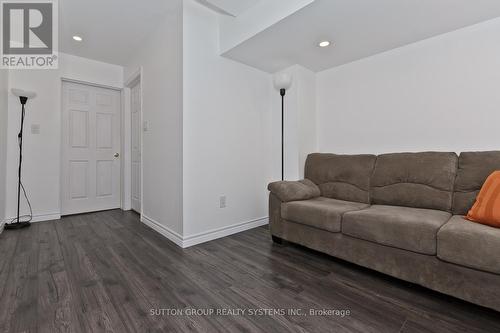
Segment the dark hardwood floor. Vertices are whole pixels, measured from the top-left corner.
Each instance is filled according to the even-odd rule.
[[[500,332],[500,314],[385,276],[298,246],[272,244],[267,228],[259,228],[183,250],[140,223],[137,214],[117,210],[69,217],[53,222],[35,223],[27,230],[5,231],[0,236],[0,332],[263,332]],[[350,314],[343,317],[335,314],[311,316],[308,309],[326,309],[349,310]],[[188,314],[191,310],[218,311],[243,309],[245,313]],[[301,309],[302,313],[290,314],[288,309]],[[267,309],[275,309],[273,313],[266,313]]]

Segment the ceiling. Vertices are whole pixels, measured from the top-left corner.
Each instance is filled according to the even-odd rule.
[[[298,64],[315,71],[321,71],[398,47],[500,16],[500,1],[495,0],[317,0],[240,43],[222,55],[271,73],[276,72],[293,65]],[[147,5],[142,1],[132,0],[60,0],[60,51],[92,59],[120,65],[127,65],[131,51],[138,49],[143,41],[161,23],[168,11],[180,4],[182,0],[148,0]],[[251,7],[268,0],[197,0],[212,9],[229,16],[239,16]],[[316,45],[323,40],[330,40],[334,45],[322,49]],[[72,35],[80,35],[84,40],[80,43],[73,40]]]
[[[235,17],[241,14],[248,9],[253,6],[258,2],[263,0],[195,0],[211,9],[223,14],[233,16]]]
[[[60,51],[66,53],[110,63],[121,65],[126,65],[131,51],[141,46],[141,42],[153,31],[165,16],[167,11],[181,2],[166,0],[148,0],[146,5],[145,1],[129,0],[62,0],[58,2],[60,6],[59,23],[59,29]],[[81,36],[84,40],[79,43],[72,39],[73,34]]]
[[[224,56],[271,73],[281,70],[295,64],[301,65],[314,71],[320,71],[347,63],[385,51],[448,32],[500,16],[500,1],[496,0],[327,0],[317,0],[311,4],[243,42],[226,52]],[[329,40],[333,42],[332,46],[320,49],[317,45],[321,40]]]

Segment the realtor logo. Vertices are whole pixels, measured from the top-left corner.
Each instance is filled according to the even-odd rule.
[[[53,0],[33,0],[29,2],[19,1],[1,1],[1,16],[2,20],[1,29],[1,61],[0,68],[17,69],[50,69],[57,68],[58,63],[57,50],[57,44],[58,40],[57,31],[57,2]]]

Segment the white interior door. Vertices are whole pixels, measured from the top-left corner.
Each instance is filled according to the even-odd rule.
[[[142,131],[141,120],[141,98],[142,100],[140,80],[132,86],[131,91],[131,136],[132,140],[131,145],[131,178],[131,201],[132,209],[141,214],[141,135]]]
[[[120,119],[121,108],[119,91],[75,83],[63,82],[62,131],[62,189],[61,210],[64,215],[119,208],[121,199],[120,190],[121,186],[120,147],[121,132]]]

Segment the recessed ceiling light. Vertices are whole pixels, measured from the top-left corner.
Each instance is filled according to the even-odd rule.
[[[73,39],[76,41],[81,42],[83,40],[82,37],[78,36],[75,35],[74,37],[73,35]]]
[[[323,41],[318,44],[318,45],[323,48],[329,46],[330,44],[330,42],[328,41]]]

